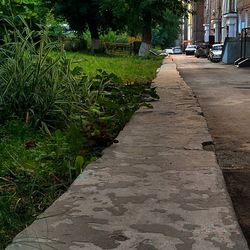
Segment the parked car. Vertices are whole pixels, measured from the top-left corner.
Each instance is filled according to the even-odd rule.
[[[167,54],[173,54],[173,48],[168,48],[163,51]]]
[[[217,62],[221,61],[222,57],[222,55],[223,45],[221,44],[215,44],[211,46],[213,47],[212,48],[209,53],[208,58],[210,60],[213,62]]]
[[[202,43],[203,44],[198,44],[194,54],[195,56],[195,57],[199,58],[200,57],[207,57],[212,46],[210,44]]]
[[[182,51],[180,47],[173,47],[172,50],[173,50],[173,54],[182,54]]]
[[[166,52],[166,50],[163,50],[162,53],[161,51],[159,55],[162,56],[168,56],[169,53]]]
[[[187,45],[186,49],[185,50],[185,54],[188,55],[194,55],[195,51],[197,47],[196,45]]]

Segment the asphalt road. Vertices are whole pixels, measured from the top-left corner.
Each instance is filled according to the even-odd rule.
[[[204,58],[197,59],[194,56],[178,55],[172,57],[177,66],[178,71],[185,81],[192,89],[199,102],[202,109],[215,145],[216,154],[218,162],[223,171],[230,195],[234,204],[235,210],[242,228],[249,243],[250,243],[250,68],[237,68],[232,65],[225,65],[221,63],[212,63]]]

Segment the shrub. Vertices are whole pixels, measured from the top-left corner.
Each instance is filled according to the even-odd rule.
[[[106,42],[119,43],[128,43],[128,34],[126,33],[120,33],[110,30],[108,30],[108,31],[103,34],[102,34],[100,38],[102,42]]]
[[[63,52],[59,53],[57,57],[50,57],[51,50],[59,49],[58,43],[53,43],[48,41],[45,31],[35,32],[30,30],[23,20],[24,27],[21,32],[12,21],[6,20],[12,28],[12,32],[9,31],[8,36],[9,38],[6,42],[0,49],[0,110],[1,114],[0,121],[2,123],[12,117],[18,117],[28,123],[30,123],[36,127],[42,127],[47,130],[51,127],[61,127],[66,125],[74,102],[75,92],[75,80],[70,70],[70,61],[65,58]],[[40,37],[39,42],[34,42],[34,37]]]

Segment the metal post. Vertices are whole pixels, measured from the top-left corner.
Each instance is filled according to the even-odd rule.
[[[241,59],[243,56],[243,35],[244,29],[242,29],[241,32]]]
[[[244,32],[245,30],[244,35],[244,58],[246,58],[246,49],[247,35],[247,28],[244,28]]]

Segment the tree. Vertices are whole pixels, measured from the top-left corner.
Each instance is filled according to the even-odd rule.
[[[9,18],[11,17],[18,27],[18,24],[22,26],[22,22],[19,17],[21,16],[23,18],[29,23],[30,27],[34,29],[38,29],[39,28],[36,24],[40,23],[43,18],[45,14],[44,13],[45,9],[42,6],[42,2],[39,0],[1,0],[0,3],[0,40],[2,44],[3,40],[3,37],[5,33],[5,28],[10,28],[4,19],[5,17]]]
[[[162,26],[158,25],[152,30],[152,45],[155,46],[159,46],[163,49],[169,47],[175,46],[175,42],[179,35],[180,31],[180,21],[178,17],[177,17],[172,13],[168,11],[167,19],[168,21],[163,25]]]
[[[168,22],[169,22],[168,17],[169,13],[174,14],[177,19],[184,15],[187,11],[187,1],[179,0],[115,0],[117,1],[109,0],[101,0],[103,9],[112,9],[113,14],[119,18],[123,22],[127,24],[128,29],[131,34],[136,33],[140,33],[142,36],[142,43],[140,48],[139,55],[144,56],[146,55],[151,45],[152,35],[152,29],[158,25],[163,26]]]
[[[113,13],[105,12],[101,13],[100,9],[99,0],[88,0],[84,1],[80,0],[51,0],[52,3],[54,3],[54,11],[56,16],[61,16],[65,17],[69,24],[70,24],[71,28],[79,32],[83,32],[88,28],[90,32],[92,41],[92,48],[95,52],[95,50],[99,50],[100,46],[100,42],[99,33],[100,29],[104,29],[108,27],[112,27],[113,18],[109,15]]]
[[[37,22],[40,22],[43,18],[44,20],[45,13],[49,10],[46,8],[44,3],[47,1],[37,0],[1,0],[0,3],[0,15],[3,16],[13,16],[13,17],[17,16],[21,16],[25,18],[26,19],[36,19]]]
[[[40,30],[40,27],[41,28],[39,24],[44,24],[46,20],[46,16],[49,10],[46,6],[45,4],[46,0],[1,0],[0,3],[0,35],[1,35],[6,32],[2,32],[8,25],[4,20],[5,17],[9,18],[11,17],[17,26],[20,25],[20,28],[23,24],[23,23],[20,18],[21,17],[28,23],[31,29],[36,30]]]

